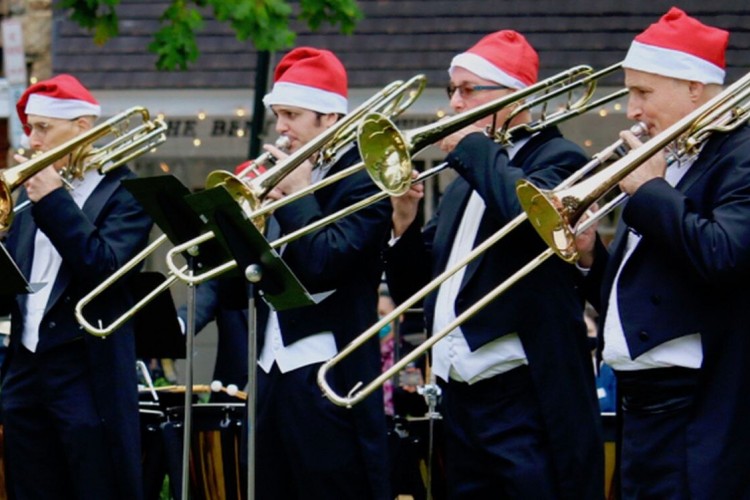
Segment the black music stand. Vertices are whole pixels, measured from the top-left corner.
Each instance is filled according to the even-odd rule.
[[[185,201],[191,191],[172,175],[122,180],[123,185],[137,199],[172,243],[177,245],[196,237],[207,231],[206,225]],[[195,333],[195,286],[189,282],[187,297],[187,322],[185,336],[185,403],[183,438],[181,498],[187,500],[189,496],[189,456],[192,431],[193,344]],[[215,241],[210,241],[200,247],[204,249],[197,255],[184,254],[190,272],[204,268],[211,268],[230,259],[229,254]]]
[[[185,200],[191,194],[190,190],[173,175],[165,175],[152,177],[128,179],[122,181],[123,186],[137,199],[152,218],[157,226],[164,232],[172,243],[177,245],[196,237],[208,230],[205,223]],[[194,269],[198,270],[222,264],[231,258],[228,252],[216,241],[209,241],[201,245],[202,250],[200,255],[185,257],[193,260]]]
[[[222,244],[232,255],[237,262],[237,266],[249,281],[258,287],[265,301],[277,311],[312,305],[315,301],[259,230],[247,219],[240,206],[225,188],[218,187],[187,196],[186,201],[194,210],[207,220],[207,224]]]
[[[258,288],[265,301],[277,311],[311,305],[316,302],[262,234],[246,216],[239,205],[226,189],[218,187],[187,197],[186,201],[203,217],[221,242],[232,254],[247,280]],[[248,296],[248,391],[247,409],[248,417],[247,440],[248,447],[247,454],[247,500],[254,500],[255,476],[255,446],[257,386],[256,320],[254,296],[252,292]]]

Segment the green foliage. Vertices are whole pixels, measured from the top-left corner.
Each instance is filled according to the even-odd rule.
[[[91,31],[97,44],[102,44],[111,38],[119,35],[118,26],[118,20],[115,8],[121,0],[61,0],[60,7],[71,12],[70,17],[81,26]]]
[[[148,45],[149,50],[157,55],[156,67],[163,70],[186,69],[189,64],[196,61],[200,53],[195,36],[203,27],[203,13],[210,9],[217,20],[229,24],[240,41],[251,40],[256,49],[262,51],[272,51],[291,48],[297,35],[288,27],[293,15],[292,2],[285,0],[173,0],[160,18],[163,27],[154,34],[153,41]],[[116,9],[121,0],[61,0],[60,6],[69,12],[70,19],[92,32],[95,42],[100,45],[117,36],[119,20]],[[326,23],[338,27],[342,33],[350,34],[363,15],[355,0],[300,0],[298,19],[305,22],[312,31],[316,30]]]
[[[354,0],[301,0],[301,9],[300,18],[306,20],[309,27],[313,30],[317,30],[323,22],[328,22],[333,25],[340,25],[341,32],[347,34],[352,34],[357,22],[364,16]]]

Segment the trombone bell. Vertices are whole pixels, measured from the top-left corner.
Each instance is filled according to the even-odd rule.
[[[403,194],[410,188],[412,170],[409,149],[405,139],[390,119],[379,113],[369,113],[360,124],[358,133],[359,139],[358,144],[362,160],[370,177],[381,190],[396,196]]]
[[[0,231],[7,230],[10,226],[13,219],[14,213],[12,193],[12,187],[5,182],[0,181]]]
[[[567,219],[565,204],[573,207],[582,205],[581,201],[572,196],[565,197],[563,202],[553,193],[547,190],[542,190],[527,180],[522,180],[517,184],[516,191],[520,204],[528,216],[531,223],[548,246],[561,258],[567,262],[572,263],[578,259],[578,254],[575,244],[575,235]]]
[[[252,217],[251,215],[259,210],[262,205],[262,199],[251,189],[249,185],[238,176],[226,171],[217,170],[208,174],[206,181],[206,189],[222,186],[226,189],[245,214],[249,216],[253,224],[260,232],[264,231],[267,219],[267,215]]]

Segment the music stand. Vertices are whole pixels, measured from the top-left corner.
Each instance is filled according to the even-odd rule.
[[[207,225],[214,232],[217,240],[233,255],[239,269],[249,281],[259,288],[265,301],[277,311],[312,305],[315,301],[259,230],[247,219],[240,206],[224,187],[217,187],[186,197],[186,202],[207,221]]]
[[[190,192],[177,178],[170,175],[122,180],[123,185],[139,202],[173,244],[177,245],[198,236],[207,230],[205,224],[198,215],[185,201]],[[187,500],[189,496],[189,458],[192,428],[193,347],[195,331],[195,286],[189,283],[187,293],[187,315],[185,341],[186,346],[185,351],[185,402],[183,438],[181,499]],[[215,241],[210,241],[200,247],[204,250],[198,255],[185,254],[189,274],[197,269],[214,267],[230,259],[228,253]]]
[[[311,305],[316,302],[261,233],[248,218],[228,191],[222,187],[216,187],[190,196],[185,199],[197,213],[201,214],[223,245],[231,252],[237,263],[237,267],[243,272],[247,280],[259,289],[265,301],[277,311]],[[248,297],[248,428],[247,432],[248,446],[247,456],[248,460],[247,473],[248,500],[254,500],[255,466],[256,399],[257,389],[256,320],[254,294],[250,293]]]
[[[190,190],[173,175],[165,175],[152,177],[128,179],[122,181],[123,186],[138,200],[157,225],[167,236],[172,243],[177,245],[196,237],[208,230],[205,223],[185,200],[191,194]],[[196,256],[191,256],[195,269],[208,268],[221,264],[231,258],[228,252],[216,241],[211,240],[201,245],[202,252]]]

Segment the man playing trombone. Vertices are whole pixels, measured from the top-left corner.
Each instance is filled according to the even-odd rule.
[[[442,384],[446,436],[445,455],[449,498],[600,498],[603,494],[603,463],[598,406],[583,320],[583,302],[574,285],[575,271],[561,261],[549,261],[433,346],[433,370]],[[582,149],[563,138],[554,126],[531,136],[516,138],[508,148],[497,144],[483,132],[493,120],[491,115],[441,140],[440,147],[448,153],[447,162],[460,176],[446,189],[434,219],[422,229],[415,221],[423,187],[415,184],[403,197],[393,197],[393,235],[398,238],[385,253],[389,286],[395,299],[399,302],[459,260],[472,249],[522,212],[514,190],[518,178],[531,178],[552,188],[587,161]],[[456,56],[450,65],[448,93],[452,108],[459,113],[533,85],[537,81],[538,57],[531,45],[517,32],[506,30],[489,34],[467,51]],[[439,332],[457,316],[540,252],[543,247],[530,225],[524,224],[441,285],[438,292],[427,296],[424,306],[429,332]],[[514,117],[511,126],[530,121],[528,109]],[[497,124],[501,126],[510,114],[510,106],[497,113]]]
[[[728,133],[714,132],[695,151],[685,150],[682,139],[676,141],[679,157],[668,166],[661,150],[618,183],[629,197],[609,251],[589,231],[578,237],[579,264],[587,270],[586,294],[599,311],[603,360],[615,369],[622,420],[620,449],[622,498],[746,498],[750,493],[750,479],[747,474],[747,451],[750,444],[750,346],[747,278],[750,272],[750,132],[742,121],[740,127]],[[644,122],[652,138],[682,123],[692,132],[687,116],[722,93],[728,32],[697,21],[674,7],[635,38],[624,61],[626,85],[629,89],[628,118]],[[620,134],[635,149],[642,142],[626,131]]]
[[[85,169],[65,187],[59,169],[74,167],[68,163],[74,151],[89,147],[90,143],[75,147],[62,159],[39,170],[26,180],[18,201],[31,200],[32,207],[17,214],[6,240],[7,249],[29,282],[45,285],[35,293],[3,298],[2,306],[10,308],[12,323],[10,352],[3,366],[2,405],[8,490],[10,498],[137,499],[142,497],[140,443],[135,350],[132,326],[128,325],[107,339],[96,339],[80,329],[73,310],[77,301],[146,246],[152,221],[119,181],[134,175],[123,166],[103,176],[93,168]],[[84,135],[90,130],[101,110],[96,100],[80,82],[70,75],[60,75],[28,87],[16,106],[33,150],[44,153]],[[122,286],[94,305],[96,317],[110,319],[133,300]]]
[[[386,199],[291,242],[281,250],[282,257],[316,301],[315,305],[277,312],[270,310],[260,299],[258,310],[259,335],[256,492],[259,499],[293,498],[306,499],[383,499],[391,497],[386,460],[386,426],[382,392],[376,393],[361,406],[350,410],[333,405],[322,397],[316,383],[317,368],[377,318],[378,287],[382,270],[378,255],[389,226],[390,205]],[[263,99],[276,116],[276,132],[291,139],[290,155],[337,123],[347,111],[347,74],[340,60],[330,51],[301,46],[284,56],[275,69],[273,90]],[[282,233],[291,233],[378,191],[363,169],[357,173],[278,208],[268,224],[268,240],[274,240]],[[353,142],[340,148],[330,163],[306,161],[275,186],[268,198],[280,199],[358,162],[359,156]],[[346,362],[336,376],[342,388],[380,373],[380,350],[377,338]],[[288,155],[269,145],[265,147],[281,160]]]

